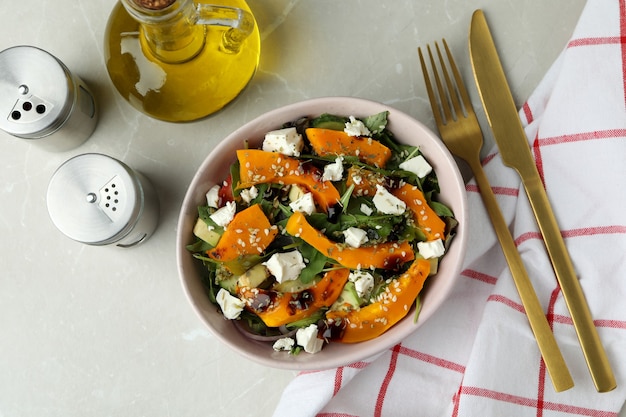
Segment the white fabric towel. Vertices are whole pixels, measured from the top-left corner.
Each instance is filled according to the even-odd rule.
[[[372,359],[332,370],[300,373],[285,391],[273,417],[468,416],[617,416],[626,398],[626,0],[589,0],[569,43],[520,112],[532,151],[619,386],[607,394],[595,390],[533,215],[517,173],[502,165],[497,148],[482,162],[494,190],[574,380],[575,388],[555,394],[506,264],[474,182],[467,185],[470,208],[470,245],[458,285],[441,309],[406,340]]]

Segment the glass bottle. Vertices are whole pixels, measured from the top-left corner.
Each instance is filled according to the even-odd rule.
[[[120,0],[110,15],[105,34],[105,57],[108,73],[117,90],[133,106],[151,117],[170,122],[182,122],[196,120],[220,110],[240,93],[252,78],[258,65],[260,52],[260,39],[257,26],[248,6],[244,0],[221,0],[225,5],[209,4],[204,0],[140,0]]]

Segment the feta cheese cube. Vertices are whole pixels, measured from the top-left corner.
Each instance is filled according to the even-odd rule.
[[[219,191],[220,187],[218,185],[214,185],[206,194],[206,198],[208,206],[214,208],[218,208],[219,206]]]
[[[372,134],[362,121],[358,120],[353,116],[349,116],[349,122],[346,122],[345,125],[344,132],[350,136],[369,136]]]
[[[296,333],[296,340],[298,345],[302,346],[307,353],[315,353],[319,352],[323,348],[324,340],[317,337],[318,335],[318,328],[316,324],[312,324],[307,327],[298,329]]]
[[[364,214],[368,216],[370,216],[373,212],[373,211],[367,204],[363,203],[362,203],[360,207],[360,211]]]
[[[306,266],[301,253],[297,250],[293,250],[293,251],[281,253],[275,253],[268,261],[263,263],[279,283],[290,280],[293,280],[299,277],[300,273]]]
[[[295,127],[291,127],[269,132],[265,135],[265,138],[262,147],[264,151],[281,153],[290,156],[299,156],[304,144],[302,137],[297,131]]]
[[[252,188],[242,190],[240,194],[241,198],[248,204],[254,199],[258,196],[258,189],[254,186],[250,187]]]
[[[354,283],[357,294],[361,298],[367,298],[370,294],[374,287],[374,279],[373,275],[365,271],[357,270],[350,273],[348,279]]]
[[[334,163],[330,164],[327,164],[324,168],[323,176],[322,177],[323,181],[341,181],[343,174],[343,163],[342,165],[343,158],[341,157],[336,158]]]
[[[419,178],[423,178],[427,175],[432,172],[433,168],[426,160],[421,154],[417,156],[401,163],[399,166],[402,169],[413,173],[419,177]]]
[[[232,320],[238,318],[240,314],[243,310],[245,303],[237,297],[233,296],[230,292],[223,288],[221,288],[218,292],[216,296],[216,300],[221,309],[224,316],[228,319]]]
[[[226,205],[220,208],[211,215],[210,217],[214,222],[220,226],[225,227],[232,221],[236,212],[236,202],[227,202]]]
[[[309,215],[315,211],[315,204],[312,193],[306,193],[295,201],[289,204],[290,208],[295,212],[301,212],[305,213]]]
[[[273,345],[273,349],[276,351],[291,351],[295,343],[294,339],[289,337],[285,337],[275,341]]]
[[[346,230],[342,232],[345,238],[345,243],[352,247],[357,248],[361,246],[361,244],[368,242],[367,232],[361,229],[353,227],[351,227]]]
[[[445,252],[445,248],[442,239],[437,239],[437,240],[425,242],[418,242],[417,247],[418,247],[418,251],[424,258],[428,259],[441,257]]]
[[[401,200],[396,197],[387,191],[384,187],[380,185],[376,185],[377,189],[376,193],[373,199],[375,205],[378,211],[385,214],[391,214],[398,215],[403,214],[406,209],[406,204]]]

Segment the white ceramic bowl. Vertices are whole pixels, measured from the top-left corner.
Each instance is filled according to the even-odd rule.
[[[383,104],[362,99],[342,97],[329,97],[309,100],[285,106],[267,113],[244,125],[225,138],[206,158],[195,175],[185,196],[180,215],[177,236],[177,257],[179,273],[184,290],[193,308],[215,336],[238,353],[258,363],[271,367],[296,370],[317,370],[343,366],[366,358],[393,346],[420,327],[444,301],[457,280],[466,249],[467,225],[467,204],[464,183],[453,157],[437,136],[422,124],[406,114]],[[456,235],[435,276],[428,279],[426,287],[422,293],[422,308],[418,321],[414,324],[414,311],[410,311],[405,318],[379,337],[369,341],[353,344],[329,343],[320,352],[313,355],[303,352],[298,355],[291,355],[286,352],[275,352],[270,343],[253,341],[242,335],[232,322],[226,320],[205,294],[201,279],[202,268],[185,247],[194,241],[192,230],[197,217],[197,206],[205,204],[205,193],[212,185],[221,183],[229,171],[230,164],[236,160],[235,151],[241,148],[244,140],[250,140],[250,147],[259,147],[266,132],[279,128],[283,123],[295,120],[303,116],[317,116],[323,113],[361,117],[372,115],[386,110],[390,111],[388,127],[398,141],[418,146],[434,168],[439,180],[441,191],[439,200],[451,207],[459,223]]]

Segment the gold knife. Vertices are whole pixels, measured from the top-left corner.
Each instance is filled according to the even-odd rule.
[[[469,46],[472,68],[482,103],[501,155],[504,164],[516,170],[520,176],[534,212],[566,304],[568,308],[592,378],[598,392],[608,392],[616,387],[616,381],[606,354],[594,325],[590,311],[551,207],[536,166],[501,64],[485,16],[481,10],[476,10],[472,17],[469,39]]]

